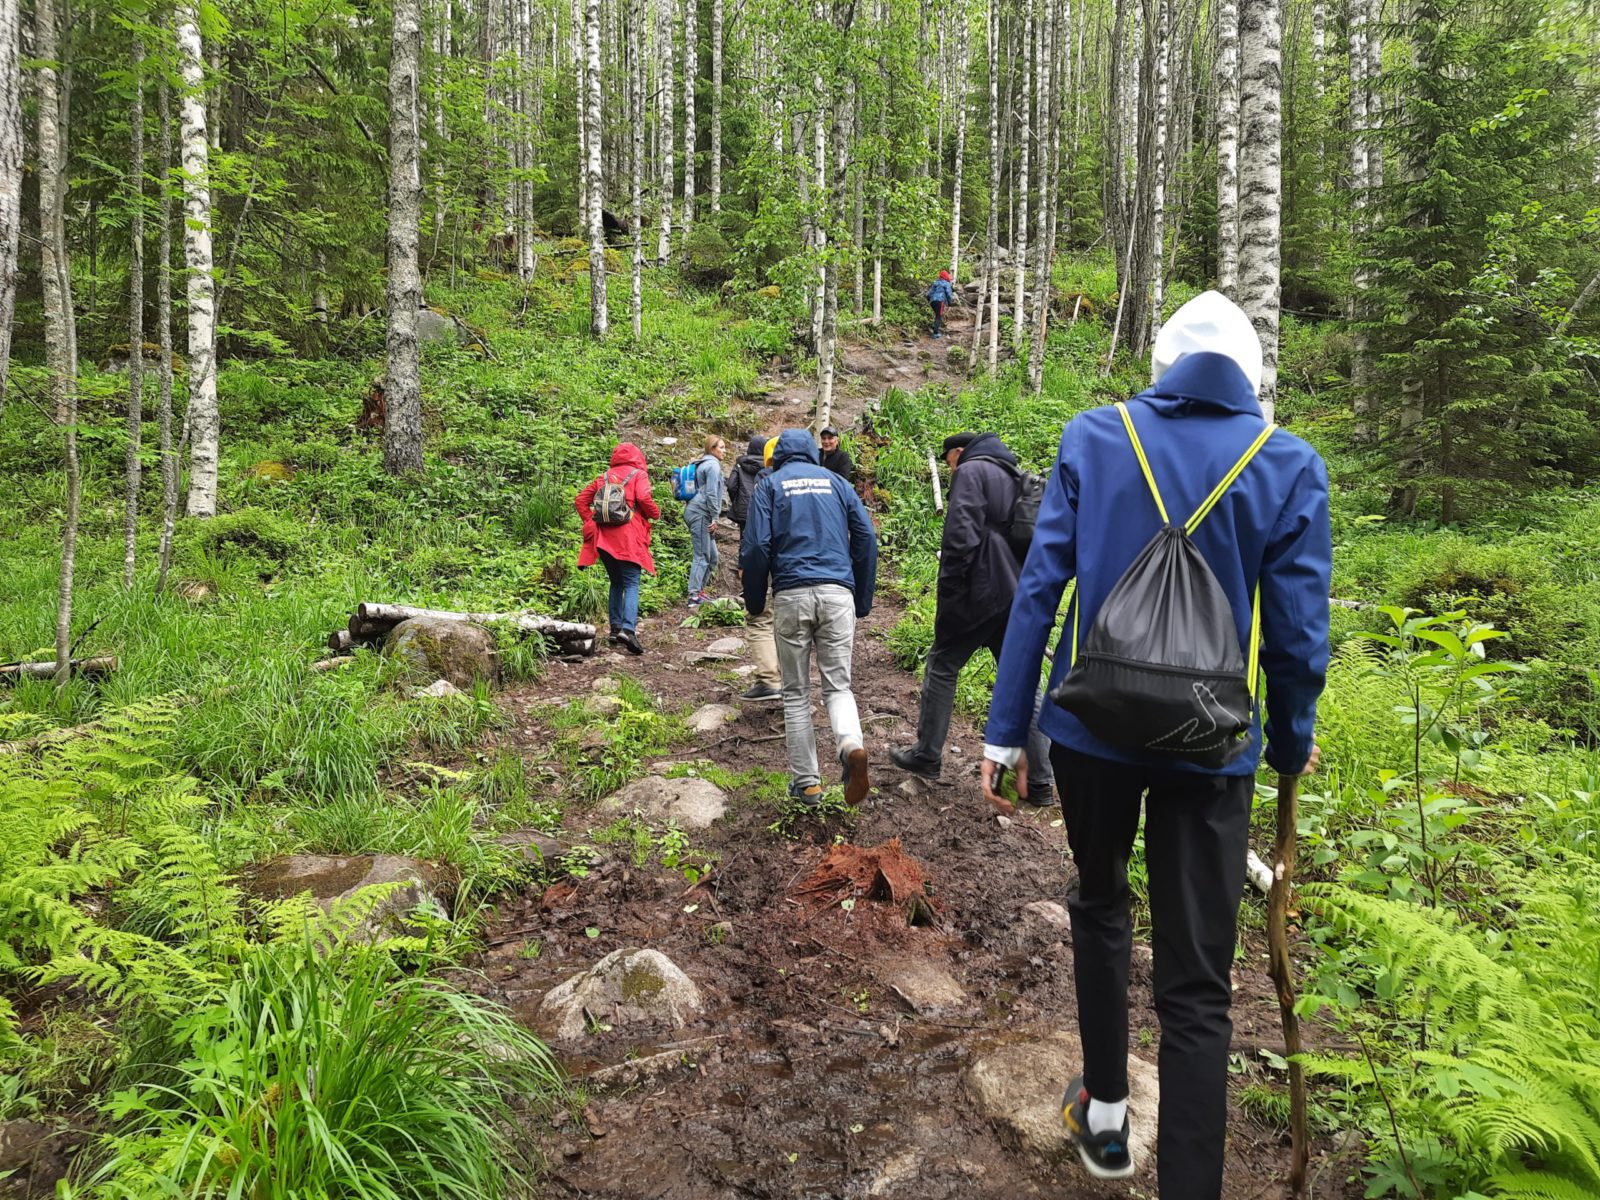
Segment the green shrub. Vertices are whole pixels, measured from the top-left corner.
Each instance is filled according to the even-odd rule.
[[[253,956],[219,998],[174,1023],[169,1043],[170,1083],[125,1088],[107,1106],[117,1125],[105,1142],[110,1156],[75,1195],[137,1200],[156,1195],[214,1198],[247,1196],[366,1197],[372,1200],[488,1200],[526,1193],[533,1166],[516,1118],[523,1106],[548,1107],[562,1094],[559,1073],[546,1049],[505,1011],[488,1002],[405,972],[380,948],[347,945],[328,955],[307,942],[287,942]]]
[[[230,513],[220,514],[199,523],[195,533],[195,541],[202,550],[219,555],[242,554],[281,564],[287,561],[299,548],[302,542],[302,532],[291,520],[260,508],[247,507]]]

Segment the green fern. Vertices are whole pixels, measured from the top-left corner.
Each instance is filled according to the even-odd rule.
[[[1381,1045],[1377,1072],[1403,1130],[1430,1131],[1456,1154],[1463,1188],[1534,1200],[1600,1197],[1600,924],[1593,918],[1600,889],[1600,866],[1588,859],[1566,859],[1535,868],[1523,877],[1502,879],[1500,898],[1517,917],[1517,928],[1507,933],[1485,931],[1441,910],[1425,909],[1331,885],[1307,886],[1305,903],[1346,940],[1362,947],[1362,958],[1376,973],[1402,982],[1391,990],[1396,1015],[1427,1030],[1427,1048]],[[1374,1129],[1388,1125],[1370,1067],[1319,1056],[1307,1064],[1315,1075],[1337,1075],[1373,1108]]]

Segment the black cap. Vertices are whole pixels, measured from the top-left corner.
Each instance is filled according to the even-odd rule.
[[[820,431],[819,436],[827,436],[838,437],[839,434],[837,429],[830,425],[830,426],[825,427]]]
[[[957,434],[951,435],[944,439],[941,456],[946,455],[955,450],[963,450],[980,435],[970,432],[964,432]]]

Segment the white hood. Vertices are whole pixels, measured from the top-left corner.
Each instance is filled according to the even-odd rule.
[[[1250,320],[1238,306],[1219,292],[1212,290],[1201,294],[1180,307],[1162,327],[1153,349],[1152,383],[1158,384],[1165,373],[1186,355],[1204,352],[1220,353],[1233,360],[1245,374],[1254,392],[1259,393],[1263,370],[1260,340]]]

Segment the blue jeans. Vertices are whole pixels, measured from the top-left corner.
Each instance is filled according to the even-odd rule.
[[[603,550],[598,550],[599,556],[610,581],[608,612],[610,627],[613,633],[635,631],[637,625],[641,568],[639,564],[617,559]]]
[[[693,597],[704,591],[720,561],[720,554],[710,530],[711,518],[703,513],[688,511],[684,517],[691,533],[693,548],[693,558],[688,580],[688,595]]]

